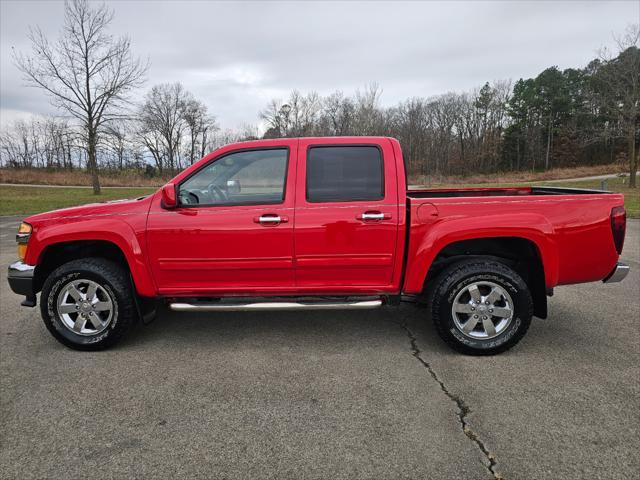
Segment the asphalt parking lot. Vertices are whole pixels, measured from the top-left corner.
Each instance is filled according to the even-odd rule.
[[[535,319],[527,336],[516,348],[497,357],[465,357],[447,349],[424,319],[425,311],[411,306],[362,312],[179,314],[163,311],[152,325],[138,328],[115,349],[94,353],[73,352],[54,341],[41,322],[38,309],[19,308],[21,299],[10,291],[4,277],[0,279],[0,378],[1,384],[0,477],[8,479],[45,478],[257,478],[312,479],[362,478],[381,479],[456,478],[474,479],[591,478],[636,478],[640,467],[640,221],[631,220],[622,258],[633,267],[624,283],[605,285],[599,283],[557,288],[547,320]],[[14,234],[18,219],[0,216],[0,275],[15,258]]]

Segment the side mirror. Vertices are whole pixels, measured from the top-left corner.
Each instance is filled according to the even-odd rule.
[[[176,186],[172,183],[167,183],[162,188],[162,207],[167,209],[171,209],[177,207],[177,203]]]
[[[239,194],[241,191],[241,186],[240,181],[236,179],[237,180],[228,180],[227,183],[227,193],[232,194]]]

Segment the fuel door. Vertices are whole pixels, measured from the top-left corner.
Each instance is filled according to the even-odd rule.
[[[418,207],[417,214],[417,218],[420,223],[430,223],[435,222],[438,218],[439,214],[438,210],[436,206],[430,203],[423,203]]]

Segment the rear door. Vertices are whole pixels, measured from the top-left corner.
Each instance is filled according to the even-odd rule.
[[[399,216],[395,164],[391,143],[385,139],[370,143],[358,143],[357,139],[300,139],[298,153],[298,172],[296,185],[296,217],[294,233],[296,280],[297,287],[319,289],[339,293],[345,291],[384,291],[391,287],[394,268]]]

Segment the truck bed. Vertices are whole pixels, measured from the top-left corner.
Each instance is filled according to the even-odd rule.
[[[406,193],[409,210],[409,225],[408,264],[405,278],[411,292],[421,290],[423,278],[415,273],[421,264],[431,264],[434,255],[447,245],[472,238],[523,238],[530,242],[545,265],[544,273],[547,289],[558,285],[596,281],[605,278],[615,266],[618,258],[612,233],[611,212],[623,205],[623,196],[612,192],[547,186],[524,186],[518,187],[428,189],[411,189]]]
[[[471,188],[439,189],[411,189],[407,191],[407,196],[414,199],[431,198],[466,197],[507,196],[528,196],[551,195],[568,195],[591,194],[607,194],[612,193],[607,191],[557,187],[543,186],[536,186],[530,187],[505,187]]]

